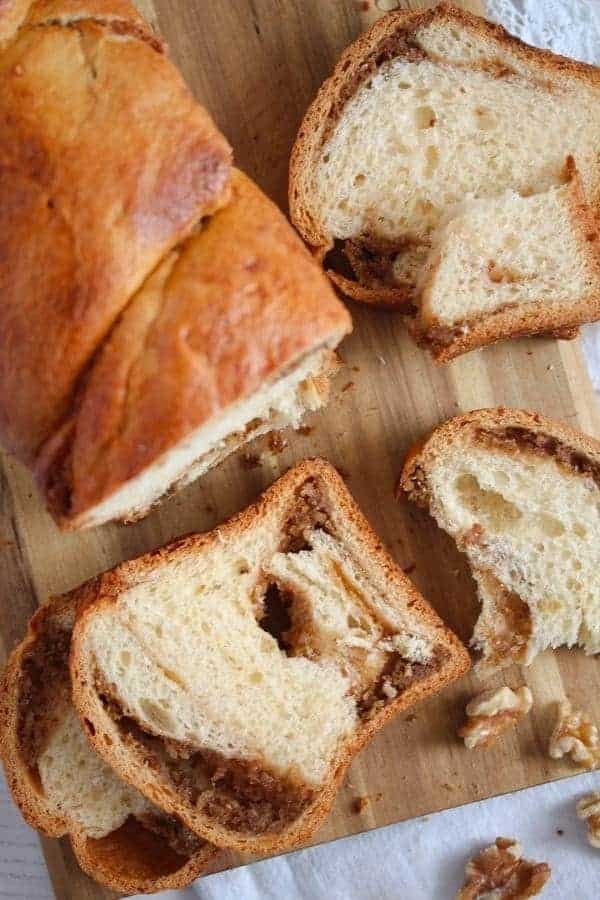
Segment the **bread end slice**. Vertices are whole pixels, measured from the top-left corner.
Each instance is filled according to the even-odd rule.
[[[593,439],[538,414],[521,410],[501,408],[472,411],[440,425],[422,445],[414,448],[406,460],[398,489],[427,510],[467,556],[483,607],[471,641],[481,653],[480,670],[491,670],[514,662],[529,664],[544,648],[579,645],[589,654],[600,653],[599,555],[600,517],[600,444]]]
[[[327,814],[349,763],[375,732],[394,715],[446,686],[469,668],[469,656],[460,642],[442,623],[383,548],[334,469],[323,460],[305,460],[279,479],[256,503],[210,533],[187,537],[148,555],[119,566],[99,579],[76,625],[71,663],[75,701],[94,748],[126,779],[157,804],[179,816],[192,831],[219,845],[251,852],[281,851],[309,838]]]
[[[31,622],[24,640],[12,651],[0,685],[0,754],[12,795],[28,824],[50,837],[68,836],[81,869],[98,882],[118,892],[143,893],[187,886],[204,872],[217,850],[188,832],[176,818],[165,814],[119,778],[90,748],[72,704],[68,660],[71,635],[77,604],[85,599],[86,590],[51,599],[38,610]]]

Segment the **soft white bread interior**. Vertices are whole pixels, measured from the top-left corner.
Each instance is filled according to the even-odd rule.
[[[480,668],[490,670],[511,662],[530,663],[539,651],[564,645],[580,645],[587,654],[600,653],[600,445],[595,441],[560,424],[528,412],[501,408],[473,412],[451,420],[435,430],[427,442],[407,458],[400,485],[414,501],[428,508],[440,526],[452,536],[469,561],[483,606],[474,631],[473,644],[482,655]]]
[[[444,235],[450,241],[454,227],[468,242],[463,252],[477,257],[483,237],[471,248],[471,241],[483,219],[486,236],[510,228],[502,223],[506,215],[516,216],[512,227],[524,245],[521,262],[535,244],[535,254],[543,256],[535,274],[543,274],[528,284],[528,291],[513,291],[508,280],[499,292],[499,303],[514,305],[546,300],[544,269],[550,265],[553,247],[565,243],[559,258],[572,248],[580,283],[585,254],[574,218],[581,217],[580,206],[567,203],[561,189],[566,158],[573,157],[581,177],[581,196],[595,209],[600,194],[598,135],[600,133],[600,70],[526,46],[500,28],[443,3],[432,10],[395,13],[379,21],[344,52],[331,77],[325,82],[302,123],[290,164],[290,208],[293,222],[321,258],[336,245],[336,252],[326,262],[333,265],[332,280],[350,296],[370,303],[420,305],[420,278],[437,230],[459,211],[460,223],[451,223]],[[486,268],[490,258],[484,247],[485,262],[469,268],[468,296],[460,291],[463,285],[439,275],[436,296],[453,305],[451,320],[462,323],[477,306],[477,316],[488,318],[491,310],[480,302],[490,285]],[[557,328],[574,326],[586,318],[583,304],[590,294],[589,271],[578,292],[554,301],[546,313]],[[598,292],[587,308],[588,321],[600,316]],[[435,306],[442,324],[448,324],[429,296],[426,317]],[[513,314],[511,327],[525,329],[520,316]],[[529,320],[529,327],[548,330],[545,323]],[[444,265],[464,264],[451,254]],[[547,234],[551,242],[544,257],[542,241]],[[597,288],[598,264],[595,264],[593,288]],[[499,248],[510,257],[510,247]]]
[[[549,331],[565,325],[571,327],[600,315],[600,257],[596,240],[597,226],[585,204],[580,181],[570,162],[565,185],[525,197],[512,190],[499,197],[467,201],[448,213],[448,220],[431,235],[431,250],[419,277],[419,310],[415,326],[415,334],[434,354],[438,361],[446,361],[472,347],[513,335]]]
[[[71,700],[68,660],[71,632],[80,595],[72,594],[50,600],[34,616],[25,639],[13,651],[2,680],[0,751],[12,795],[28,823],[52,838],[68,834],[80,865],[89,876],[115,890],[139,893],[183,887],[200,875],[217,851],[184,828],[176,817],[164,813],[134,788],[117,777],[107,763],[91,749]]]
[[[94,746],[121,775],[159,805],[177,814],[193,831],[220,845],[249,850],[283,849],[309,836],[327,813],[344,772],[355,754],[389,716],[444,686],[469,668],[468,655],[458,640],[447,630],[382,548],[333,468],[321,460],[305,461],[282,477],[257,503],[208,535],[195,535],[104,574],[94,589],[95,598],[79,618],[75,629],[72,668],[75,701]]]
[[[68,706],[60,717],[37,761],[42,792],[54,802],[60,813],[89,837],[100,838],[120,827],[130,815],[142,815],[149,812],[151,806],[140,793],[116,777],[110,768],[89,746],[74,707]]]

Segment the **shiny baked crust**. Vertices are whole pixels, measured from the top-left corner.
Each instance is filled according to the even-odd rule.
[[[172,248],[189,235],[199,220],[227,201],[230,170],[230,149],[205,110],[196,103],[159,41],[132,6],[122,0],[93,0],[89,4],[45,0],[32,6],[28,20],[0,53],[0,260],[11,263],[0,267],[0,335],[0,434],[3,445],[29,463],[67,414],[77,382],[114,322],[148,275]]]
[[[5,41],[10,39],[22,23],[26,16],[32,0],[0,0],[0,48]]]
[[[154,462],[199,426],[217,419],[226,408],[250,395],[291,367],[321,343],[335,345],[351,328],[350,316],[332,292],[326,279],[280,211],[249,178],[234,169],[231,202],[169,256],[134,298],[91,367],[73,418],[39,462],[37,475],[49,496],[55,517],[73,521]]]

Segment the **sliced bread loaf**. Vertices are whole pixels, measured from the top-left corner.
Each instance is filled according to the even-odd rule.
[[[513,309],[503,322],[486,307],[479,314],[484,326],[471,332],[470,344],[454,342],[454,355],[480,343],[527,331],[558,331],[599,317],[598,291],[597,232],[582,197],[596,210],[600,197],[599,137],[600,131],[600,78],[599,69],[528,47],[497,26],[443,3],[433,9],[392,14],[380,20],[343,53],[330,79],[325,82],[302,123],[292,156],[290,175],[290,208],[293,222],[316,254],[331,268],[331,278],[349,296],[366,302],[397,306],[412,314],[419,303],[421,277],[435,234],[460,209],[460,220],[456,227],[466,239],[465,255],[482,221],[486,236],[507,229],[503,224],[509,206],[515,206],[517,239],[543,258],[535,272],[552,263],[551,250],[564,241],[560,256],[564,261],[567,249],[575,255],[569,265],[578,275],[567,296],[558,287],[548,293],[545,275],[516,294],[507,280],[497,302]],[[471,266],[468,287],[474,286],[476,297],[464,296],[464,308],[452,310],[452,326],[461,327],[490,285],[486,265],[493,257],[484,247],[485,261],[482,272]],[[437,295],[458,308],[462,273],[449,282],[446,270],[465,261],[450,254],[436,282]],[[581,176],[581,186],[561,193],[565,161],[571,155]],[[506,246],[501,253],[519,262],[525,254]],[[433,304],[430,290],[422,324],[429,321]],[[543,241],[549,235],[551,244],[545,257]],[[450,223],[444,239],[450,240],[454,225]],[[438,327],[448,329],[443,316]]]
[[[251,439],[270,430],[299,425],[303,415],[327,403],[330,377],[336,366],[335,347],[351,328],[351,318],[281,213],[250,179],[235,169],[232,179],[231,201],[163,262],[138,292],[98,354],[83,386],[73,415],[45,447],[37,461],[36,472],[54,515],[66,528],[90,527],[112,519],[139,519],[166,492],[195,479]]]
[[[284,216],[249,179],[231,169],[231,149],[204,109],[197,104],[167,54],[165,46],[129,0],[0,0],[0,260],[0,338],[0,443],[31,469],[59,526],[71,529],[140,518],[168,491],[193,480],[256,434],[298,423],[304,412],[325,403],[335,347],[351,329],[350,316]]]
[[[255,504],[209,534],[190,536],[105,574],[88,590],[89,600],[75,627],[71,663],[75,702],[95,748],[117,772],[158,805],[178,815],[192,831],[219,845],[250,851],[281,850],[307,838],[321,822],[354,755],[391,716],[439,690],[469,668],[469,657],[461,643],[442,623],[382,547],[334,469],[323,460],[302,461],[273,485]]]
[[[25,638],[13,651],[2,679],[0,700],[0,752],[10,789],[27,822],[51,838],[68,834],[79,864],[88,875],[112,889],[132,893],[149,892],[186,886],[201,874],[217,850],[187,830],[175,816],[165,814],[131,786],[119,779],[107,764],[90,748],[72,703],[68,659],[76,606],[84,595],[81,591],[50,600],[34,615]]]
[[[427,508],[467,556],[483,606],[473,634],[473,645],[483,655],[478,667],[489,670],[514,662],[529,664],[540,651],[551,647],[581,645],[587,654],[600,654],[600,443],[542,416],[524,411],[501,408],[475,411],[453,419],[436,429],[427,441],[408,456],[399,486],[412,500]]]

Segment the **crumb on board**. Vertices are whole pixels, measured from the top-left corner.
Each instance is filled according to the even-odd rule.
[[[415,571],[416,567],[416,563],[410,563],[410,564],[404,567],[403,568],[403,572],[408,575]]]
[[[355,388],[355,383],[354,381],[350,381],[346,383],[342,389],[342,393],[347,392],[347,391]]]
[[[363,795],[354,798],[352,806],[353,812],[356,814],[362,814],[366,809],[369,805],[370,801],[368,797]]]
[[[251,469],[259,467],[261,464],[260,457],[255,454],[245,453],[240,456],[239,461],[242,468],[247,469]]]
[[[300,425],[297,430],[301,435],[306,436],[307,436],[312,433],[313,429],[313,427],[308,425]]]
[[[278,454],[282,452],[288,446],[288,442],[285,438],[280,432],[276,431],[270,434],[269,439],[269,447],[272,452]]]

